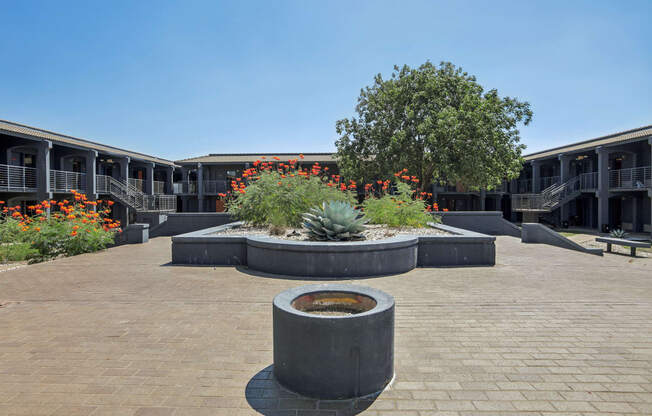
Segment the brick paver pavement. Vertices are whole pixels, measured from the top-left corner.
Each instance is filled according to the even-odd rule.
[[[271,300],[277,292],[306,282],[262,275],[227,267],[170,267],[170,238],[157,238],[144,245],[117,247],[108,251],[0,272],[0,415],[250,415],[347,415],[361,412],[372,415],[549,415],[652,414],[652,260],[610,255],[602,258],[542,245],[523,245],[511,237],[498,237],[496,267],[419,269],[403,275],[353,281],[389,292],[396,297],[396,380],[381,396],[355,401],[316,401],[298,397],[279,388],[271,377]]]

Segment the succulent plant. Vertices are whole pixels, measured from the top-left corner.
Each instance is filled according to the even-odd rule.
[[[618,238],[623,239],[627,237],[627,233],[621,229],[615,229],[610,232],[610,236],[614,238]]]
[[[303,215],[303,226],[311,240],[326,241],[339,241],[359,239],[365,238],[361,233],[366,229],[365,225],[368,221],[361,212],[357,210],[347,202],[339,201],[322,202],[322,208],[315,207],[310,209],[310,212]]]

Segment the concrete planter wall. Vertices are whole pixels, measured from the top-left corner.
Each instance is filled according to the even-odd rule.
[[[381,391],[393,378],[394,324],[394,299],[386,293],[370,288],[351,285],[330,284],[302,286],[285,291],[275,297],[273,305],[274,357],[274,375],[279,383],[288,389],[309,397],[324,399],[341,399],[367,395]],[[346,299],[345,307],[361,305],[360,309],[351,314],[343,316],[320,315],[304,311],[297,303],[306,298],[309,303],[321,295],[329,298],[325,302],[337,303],[339,296]]]
[[[446,212],[440,211],[436,215],[440,216],[443,224],[454,227],[485,234],[492,235],[507,235],[521,238],[521,229],[514,224],[504,219],[501,211],[450,211]]]
[[[247,264],[252,269],[270,273],[300,276],[329,277],[354,276],[373,276],[403,273],[414,269],[417,264],[417,252],[418,238],[410,236],[404,236],[375,241],[363,241],[334,243],[302,241],[292,241],[254,236],[247,238]]]
[[[254,270],[277,274],[308,277],[347,278],[403,273],[417,267],[473,266],[483,265],[490,266],[495,265],[495,237],[481,234],[439,224],[433,226],[453,234],[438,236],[402,236],[374,241],[344,242],[333,243],[285,240],[258,236],[230,236],[217,234],[225,229],[242,225],[238,222],[172,237],[172,263],[177,264],[222,265],[245,265]]]

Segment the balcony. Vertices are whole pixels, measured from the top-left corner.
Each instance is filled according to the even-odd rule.
[[[544,190],[552,186],[560,183],[560,176],[551,176],[547,177],[541,177],[540,180],[540,190]]]
[[[128,184],[132,187],[141,192],[144,192],[144,180],[135,178],[129,178],[128,180]]]
[[[157,195],[164,194],[165,194],[165,182],[163,181],[153,181],[153,193]]]
[[[175,182],[173,185],[173,194],[198,194],[197,185],[197,181],[186,181],[184,182]]]
[[[223,193],[227,192],[227,180],[203,180],[203,190],[204,194],[214,194]]]
[[[640,167],[615,170],[609,170],[609,188],[612,190],[645,190],[652,187],[652,167],[648,166],[644,167]]]
[[[579,175],[579,190],[584,191],[592,191],[598,189],[598,172],[592,172],[590,173],[584,173]]]
[[[4,165],[0,165],[0,191],[29,192],[37,192],[37,170],[33,168],[18,166]]]
[[[50,170],[50,188],[51,192],[69,192],[73,190],[80,190],[82,191],[86,189],[86,174],[84,173],[56,170]]]

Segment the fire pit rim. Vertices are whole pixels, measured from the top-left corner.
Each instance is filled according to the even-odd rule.
[[[274,306],[281,309],[286,312],[297,315],[314,319],[329,320],[350,319],[354,319],[378,313],[391,308],[394,304],[394,300],[392,296],[379,290],[369,287],[350,284],[328,283],[324,284],[305,285],[286,290],[276,295],[273,301]],[[375,301],[376,305],[372,308],[366,311],[349,315],[321,315],[302,311],[295,308],[292,304],[298,297],[321,292],[341,292],[361,295],[369,297]]]

